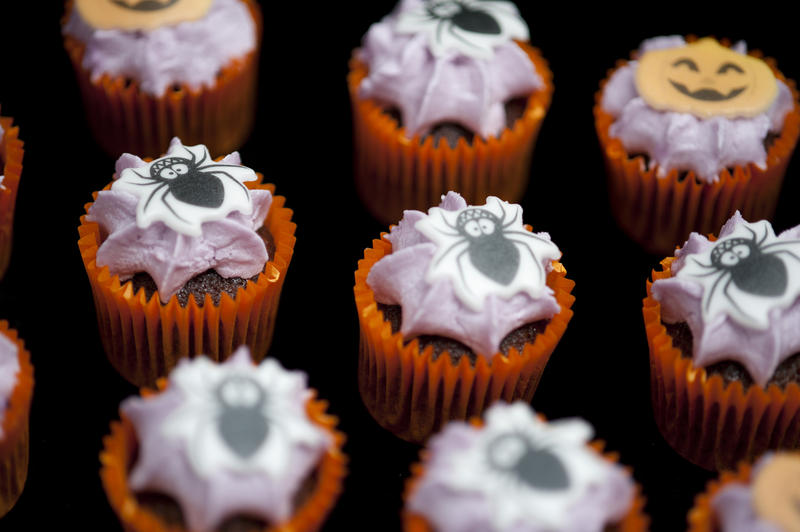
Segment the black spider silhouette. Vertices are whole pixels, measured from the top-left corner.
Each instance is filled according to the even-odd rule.
[[[441,31],[446,31],[461,42],[471,46],[476,46],[456,33],[454,29],[459,29],[467,32],[488,35],[499,35],[502,31],[500,24],[490,13],[482,9],[476,9],[463,0],[434,0],[425,2],[425,10],[426,20],[434,20],[438,21],[436,28],[436,40],[441,42]]]
[[[722,291],[725,297],[743,314],[747,314],[729,294],[728,289],[732,282],[741,291],[758,296],[769,297],[780,297],[785,293],[788,283],[788,273],[786,265],[777,254],[784,253],[800,261],[800,257],[791,251],[779,247],[789,244],[800,244],[800,241],[779,241],[763,245],[768,235],[768,230],[759,238],[749,226],[744,227],[753,235],[749,238],[736,237],[720,242],[712,249],[710,257],[711,263],[706,265],[694,258],[692,260],[701,267],[712,270],[702,276],[719,275],[705,299],[704,310],[707,311],[716,290],[720,283],[725,279]]]
[[[457,232],[453,233],[439,231],[444,235],[462,237],[459,241],[452,244],[436,261],[436,266],[459,245],[467,244],[467,248],[458,253],[456,261],[463,284],[469,289],[461,263],[463,256],[467,253],[473,266],[484,275],[502,285],[508,286],[517,275],[521,259],[517,244],[522,245],[529,253],[543,277],[544,271],[539,261],[525,241],[519,237],[532,238],[543,242],[547,241],[527,231],[509,229],[517,220],[518,212],[512,220],[506,223],[506,211],[500,201],[501,219],[485,208],[473,207],[466,209],[458,215],[455,226],[451,225],[440,211],[444,224]]]
[[[244,376],[233,376],[224,380],[218,387],[216,391],[216,396],[221,408],[218,418],[218,430],[224,442],[239,456],[245,459],[253,455],[261,446],[268,434],[268,423],[263,411],[267,399],[264,390],[254,379]]]
[[[496,471],[509,473],[531,488],[553,491],[562,490],[568,488],[570,484],[569,476],[563,463],[553,452],[549,450],[546,442],[531,442],[529,438],[517,433],[506,433],[498,436],[489,443],[487,450],[489,466]]]
[[[223,204],[225,197],[225,191],[222,179],[215,174],[226,177],[238,185],[249,195],[246,187],[230,174],[219,168],[241,168],[240,166],[215,163],[203,165],[206,160],[206,153],[198,162],[193,152],[187,150],[191,156],[190,160],[183,157],[166,157],[155,161],[150,167],[150,176],[144,176],[133,170],[136,176],[149,182],[136,184],[142,186],[149,186],[157,184],[146,201],[143,211],[147,209],[151,201],[160,190],[165,189],[160,199],[173,215],[185,222],[188,222],[177,213],[167,200],[167,195],[171,194],[176,200],[195,206],[210,208],[218,208]]]

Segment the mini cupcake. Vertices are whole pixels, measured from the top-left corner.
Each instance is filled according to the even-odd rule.
[[[430,440],[428,447],[422,454],[422,462],[412,469],[412,476],[407,485],[404,515],[405,530],[411,532],[464,532],[478,530],[489,532],[541,532],[545,531],[578,532],[609,530],[642,531],[647,529],[648,519],[643,513],[644,502],[634,481],[613,455],[601,456],[602,442],[589,443],[594,429],[582,419],[568,419],[546,422],[536,416],[527,404],[518,402],[510,405],[497,404],[486,411],[485,422],[452,422]]]
[[[779,452],[766,454],[753,465],[742,463],[736,471],[724,472],[718,481],[710,482],[707,491],[696,498],[696,504],[688,514],[689,532],[800,532],[800,518],[798,514],[798,501],[800,497],[800,453]]]
[[[529,32],[512,1],[451,0],[401,0],[392,14],[370,27],[361,47],[354,52],[348,77],[353,114],[356,185],[362,200],[375,217],[386,222],[398,219],[406,208],[425,209],[449,189],[461,190],[468,201],[479,201],[491,194],[515,201],[520,199],[527,185],[532,147],[553,95],[552,75],[539,52],[528,44]]]
[[[797,327],[800,316],[800,225],[776,235],[768,221],[749,223],[737,212],[722,228],[718,240],[692,233],[682,248],[662,262],[663,271],[654,271],[643,310],[650,350],[652,397],[657,424],[669,444],[687,459],[706,468],[731,468],[741,460],[752,460],[767,449],[800,448],[800,337]]]
[[[0,116],[0,174],[0,280],[3,276],[8,266],[11,251],[14,211],[17,192],[22,169],[23,149],[23,142],[18,138],[19,128],[12,125],[14,119]]]
[[[7,321],[0,321],[0,517],[4,516],[14,505],[23,489],[27,475],[29,450],[28,424],[33,385],[33,372],[29,354],[14,330],[9,329]]]
[[[128,152],[154,157],[159,155],[171,137],[178,136],[189,144],[205,143],[214,156],[231,152],[243,145],[252,128],[255,104],[258,58],[261,36],[261,12],[255,0],[210,0],[188,1],[147,0],[73,0],[68,3],[62,26],[65,47],[70,57],[78,80],[90,126],[98,143],[113,157]]]
[[[571,317],[573,282],[565,278],[566,271],[557,260],[562,255],[547,233],[532,233],[522,222],[522,208],[490,196],[482,206],[469,206],[459,194],[450,191],[428,214],[408,210],[401,221],[366,250],[355,275],[355,295],[360,325],[359,388],[368,410],[380,424],[402,438],[420,442],[450,419],[464,419],[479,415],[493,400],[531,399],[551,353],[562,336]]]
[[[670,253],[694,231],[706,234],[715,230],[738,209],[749,219],[770,218],[773,214],[784,173],[800,133],[800,108],[794,82],[784,78],[771,59],[761,60],[758,52],[747,53],[743,41],[729,48],[710,38],[689,42],[678,36],[654,38],[644,41],[632,61],[620,63],[601,84],[594,109],[596,127],[606,165],[611,206],[618,223],[626,233],[649,251],[661,254]]]
[[[111,434],[103,440],[101,479],[111,505],[126,530],[134,532],[190,531],[197,532],[274,530],[317,531],[337,499],[345,472],[345,457],[340,450],[345,437],[334,430],[336,419],[325,414],[326,402],[315,399],[315,392],[307,388],[305,373],[283,369],[275,360],[267,359],[257,366],[252,363],[247,348],[241,346],[227,362],[218,365],[203,357],[181,361],[167,379],[159,381],[159,392],[143,391],[142,397],[125,399],[120,408],[121,422],[112,423]]]
[[[94,295],[101,338],[110,362],[126,379],[138,385],[149,385],[172,369],[179,358],[203,353],[218,361],[227,357],[237,345],[249,345],[257,361],[264,357],[271,341],[280,292],[293,251],[295,225],[290,221],[292,211],[283,207],[285,198],[273,195],[274,185],[261,183],[261,176],[242,164],[236,151],[215,163],[204,145],[184,146],[176,137],[164,157],[148,162],[127,153],[117,161],[115,179],[86,206],[87,214],[81,218],[79,246]]]

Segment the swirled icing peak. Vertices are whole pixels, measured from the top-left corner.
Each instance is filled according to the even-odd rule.
[[[367,282],[379,303],[402,306],[402,334],[407,340],[426,333],[456,339],[477,353],[490,357],[500,350],[500,343],[507,334],[525,324],[553,317],[560,309],[551,289],[545,283],[547,274],[561,254],[547,233],[527,232],[522,225],[522,209],[490,196],[485,206],[468,206],[462,197],[454,192],[449,192],[438,207],[430,209],[427,215],[419,211],[408,210],[386,238],[392,245],[392,252],[372,266]]]
[[[4,335],[0,333],[0,441],[3,437],[3,425],[4,415],[9,403],[10,397],[16,385],[18,373],[20,369],[18,355],[18,349],[16,345]]]
[[[333,442],[330,435],[308,419],[305,404],[312,394],[307,387],[305,373],[284,370],[274,359],[267,359],[257,366],[252,363],[248,349],[242,346],[223,364],[216,364],[204,357],[181,360],[170,375],[168,387],[162,393],[146,398],[134,397],[122,402],[121,412],[133,423],[139,444],[138,458],[130,473],[129,484],[133,492],[153,491],[173,497],[182,508],[187,529],[203,532],[213,532],[225,519],[241,514],[261,518],[272,524],[285,522],[293,512],[293,496]]]
[[[587,445],[593,433],[591,426],[581,419],[568,419],[544,422],[524,403],[507,404],[499,402],[486,411],[484,425],[478,428],[464,422],[451,422],[429,442],[426,468],[407,504],[407,510],[424,517],[435,530],[442,532],[464,532],[476,530],[495,532],[545,532],[555,530],[566,532],[600,532],[608,525],[619,522],[629,510],[634,497],[634,484],[622,467],[606,460]]]
[[[693,337],[693,362],[701,368],[725,360],[733,360],[743,365],[758,385],[765,386],[781,362],[800,350],[800,283],[800,225],[775,235],[768,221],[749,223],[737,212],[721,229],[716,242],[696,233],[692,233],[671,264],[671,278],[656,280],[652,286],[653,297],[661,303],[662,320],[667,323],[687,322]]]
[[[106,266],[123,281],[140,272],[147,272],[155,282],[162,302],[166,302],[191,278],[210,269],[227,278],[235,277],[250,278],[261,272],[268,258],[266,246],[255,230],[262,226],[270,208],[272,197],[268,190],[247,190],[241,182],[256,177],[254,171],[242,166],[238,152],[230,154],[217,163],[209,161],[206,146],[185,147],[176,137],[171,143],[166,155],[149,163],[126,153],[117,162],[115,180],[110,189],[99,193],[87,216],[87,221],[97,222],[107,236],[97,251],[97,266]]]
[[[407,136],[425,135],[438,122],[455,122],[484,137],[498,136],[506,126],[505,102],[515,97],[524,96],[543,87],[544,83],[527,55],[511,38],[527,40],[527,28],[512,3],[500,1],[450,0],[401,0],[393,13],[371,26],[365,37],[358,57],[368,65],[369,73],[361,83],[359,95],[399,109]]]

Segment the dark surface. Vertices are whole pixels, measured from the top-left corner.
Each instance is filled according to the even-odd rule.
[[[795,17],[775,16],[776,6],[741,11],[731,6],[695,19],[678,5],[640,4],[631,10],[608,3],[588,9],[572,4],[520,2],[535,44],[551,64],[556,88],[552,106],[540,133],[532,165],[532,183],[522,203],[526,221],[537,230],[549,231],[561,249],[568,276],[576,281],[575,316],[544,373],[532,405],[550,418],[581,415],[591,421],[609,449],[618,452],[644,490],[655,531],[681,531],[694,497],[713,475],[685,462],[664,443],[654,423],[649,400],[649,367],[641,311],[647,275],[661,258],[645,254],[616,228],[608,207],[604,174],[591,111],[598,84],[608,69],[647,36],[674,33],[711,34],[746,40],[778,59],[782,71],[791,78],[800,79]],[[89,134],[80,103],[80,97],[59,35],[60,2],[0,1],[0,46],[4,53],[0,97],[3,113],[19,123],[26,150],[15,223],[16,236],[10,269],[0,284],[0,317],[10,320],[31,349],[36,377],[31,423],[31,457],[27,486],[16,507],[0,523],[2,532],[46,529],[120,530],[100,485],[98,453],[121,400],[138,391],[116,374],[104,356],[97,331],[91,294],[76,244],[78,219],[92,194],[112,177],[114,159],[101,152]],[[254,134],[241,150],[243,161],[272,180],[295,213],[297,245],[283,293],[271,354],[288,367],[304,369],[348,437],[345,451],[351,458],[343,493],[327,522],[326,530],[346,530],[354,526],[378,530],[399,530],[402,487],[420,448],[400,441],[374,423],[360,401],[356,380],[358,329],[352,290],[354,269],[364,250],[386,227],[372,219],[357,199],[352,179],[350,110],[345,81],[348,57],[371,22],[389,12],[393,0],[356,3],[314,2],[312,10],[293,2],[268,4],[261,70],[260,101]],[[777,231],[800,222],[797,208],[799,163],[790,164],[776,217]]]

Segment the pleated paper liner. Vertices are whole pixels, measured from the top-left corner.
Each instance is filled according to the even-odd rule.
[[[738,209],[746,219],[772,219],[785,172],[800,133],[800,110],[795,82],[787,79],[778,71],[774,60],[765,57],[765,62],[772,68],[777,78],[786,83],[793,95],[795,106],[786,116],[780,135],[768,149],[766,170],[752,163],[734,166],[732,174],[728,169],[723,170],[715,183],[707,183],[696,178],[693,172],[683,173],[674,168],[665,177],[657,177],[657,167],[647,170],[643,156],[630,157],[619,139],[610,137],[609,129],[615,119],[601,108],[602,91],[615,69],[610,70],[596,95],[594,108],[595,124],[605,163],[611,209],[619,226],[635,241],[649,252],[662,255],[670,254],[687,239],[692,230],[704,234],[716,231]],[[760,51],[751,51],[750,55],[761,58]],[[618,61],[617,69],[625,65],[627,61]]]
[[[714,512],[711,506],[711,502],[718,492],[725,486],[731,483],[737,483],[750,484],[752,465],[746,462],[741,462],[735,471],[726,471],[722,472],[718,480],[709,481],[706,491],[698,495],[695,499],[695,505],[689,512],[687,518],[689,526],[688,532],[717,532],[719,529]]]
[[[15,504],[24,487],[27,476],[29,449],[29,417],[33,386],[33,369],[30,362],[30,356],[22,340],[18,338],[16,331],[9,329],[7,321],[0,321],[0,333],[17,345],[20,369],[17,378],[17,382],[12,392],[2,420],[2,433],[0,437],[0,517],[4,516]]]
[[[85,216],[81,216],[79,247],[92,289],[101,339],[110,362],[123,377],[138,386],[150,386],[172,369],[180,358],[203,354],[216,361],[223,361],[240,345],[249,345],[255,362],[263,359],[271,342],[280,294],[294,248],[296,226],[291,221],[292,211],[284,207],[285,197],[273,195],[273,201],[264,224],[275,239],[275,256],[270,258],[256,281],[248,281],[246,287],[239,288],[234,299],[224,292],[216,306],[208,293],[200,306],[191,295],[183,308],[174,294],[166,304],[162,304],[156,291],[148,302],[143,289],[134,294],[132,281],[120,282],[119,277],[110,273],[107,266],[100,268],[95,261],[101,238],[98,224],[87,222]],[[260,173],[258,182],[245,182],[247,188],[274,191],[274,185],[260,183]],[[87,203],[87,212],[93,203]]]
[[[219,71],[214,87],[194,89],[185,84],[175,85],[159,97],[140,91],[138,81],[104,74],[93,82],[90,71],[83,67],[85,45],[71,36],[64,36],[64,45],[72,63],[79,85],[87,117],[95,139],[108,154],[114,157],[126,152],[155,157],[161,154],[171,138],[177,136],[187,145],[205,144],[214,157],[232,152],[243,145],[252,129],[255,113],[256,90],[259,51],[262,33],[262,20],[260,8],[255,0],[241,0],[247,4],[256,26],[257,37],[255,49],[241,58],[234,59]],[[69,2],[64,21],[73,8]]]
[[[766,389],[754,384],[745,392],[741,382],[733,382],[726,386],[720,375],[709,376],[703,368],[695,367],[690,359],[682,356],[681,351],[672,345],[672,340],[661,321],[661,306],[651,295],[651,281],[647,282],[647,295],[643,304],[643,312],[650,353],[652,403],[657,425],[667,442],[686,459],[706,469],[720,469],[732,468],[741,460],[751,461],[769,449],[795,449],[800,447],[800,386],[791,382],[784,390],[773,384]],[[670,277],[673,258],[667,258],[662,263],[663,271],[652,271],[652,281]]]
[[[22,170],[23,151],[23,142],[18,138],[19,128],[13,125],[13,118],[0,117],[0,125],[5,132],[0,139],[0,162],[2,166],[0,173],[4,177],[0,187],[0,278],[1,280],[8,266],[12,245],[13,223],[16,197]]]
[[[492,136],[485,140],[476,134],[471,145],[461,138],[454,149],[442,138],[436,147],[431,136],[421,143],[419,134],[408,140],[404,130],[373,101],[359,99],[358,88],[368,72],[368,67],[354,56],[351,60],[348,81],[353,117],[354,143],[354,169],[356,185],[361,200],[374,217],[386,223],[400,219],[405,208],[423,210],[438,203],[441,195],[450,190],[458,190],[470,204],[482,201],[490,194],[514,203],[522,197],[528,181],[531,156],[539,129],[550,104],[553,90],[552,74],[538,50],[524,43],[518,43],[531,59],[546,86],[530,95],[526,110],[511,129],[506,128],[498,138]]]
[[[128,475],[134,463],[138,448],[138,441],[132,424],[123,414],[121,421],[111,423],[111,434],[103,439],[104,448],[100,455],[101,466],[100,477],[109,502],[127,532],[183,532],[183,528],[167,525],[158,516],[139,504],[135,495],[128,486]],[[325,454],[317,467],[318,479],[312,492],[287,522],[266,528],[264,532],[311,532],[319,529],[341,493],[343,480],[346,475],[347,458],[341,451],[346,437],[335,429],[338,419],[325,413],[327,402],[312,397],[306,404],[306,411],[311,421],[331,435],[335,443]],[[165,379],[159,379],[158,390],[163,390],[166,385]],[[156,392],[143,390],[142,395],[146,397]]]
[[[411,466],[411,475],[406,482],[404,496],[403,524],[404,532],[436,532],[423,515],[411,513],[404,508],[426,471],[426,466],[431,452],[424,448],[420,454],[420,461]],[[627,515],[618,523],[610,524],[607,529],[622,532],[644,532],[648,530],[650,519],[644,512],[646,500],[642,494],[641,489],[637,482],[635,496]],[[591,441],[590,446],[607,460],[618,464],[619,458],[618,453],[603,453],[604,441]],[[469,420],[475,427],[482,427],[483,421],[476,417]]]
[[[455,365],[446,351],[433,361],[431,345],[421,352],[417,339],[405,345],[401,332],[392,333],[390,322],[384,321],[383,313],[378,310],[373,291],[366,285],[366,278],[373,264],[391,252],[391,244],[384,240],[374,240],[372,248],[366,250],[355,274],[355,296],[360,328],[360,339],[358,377],[361,397],[373,418],[382,426],[399,437],[412,442],[422,442],[449,420],[461,420],[480,415],[492,402],[501,399],[509,402],[518,399],[530,402],[552,351],[564,333],[571,317],[574,298],[570,293],[575,283],[565,277],[566,271],[560,263],[554,263],[554,270],[548,275],[547,284],[554,292],[561,309],[534,342],[526,344],[521,354],[514,347],[505,355],[496,352],[490,360],[478,354],[474,365],[464,356]]]

